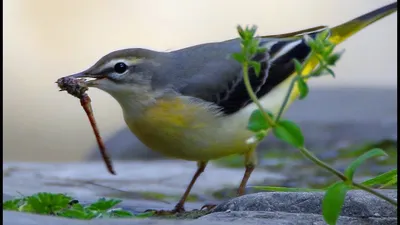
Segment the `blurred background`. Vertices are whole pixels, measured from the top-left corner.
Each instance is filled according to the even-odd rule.
[[[210,0],[195,1],[179,0],[149,0],[145,1],[131,0],[110,1],[106,0],[34,0],[4,0],[3,10],[3,47],[4,110],[3,115],[3,155],[5,161],[73,161],[80,160],[92,149],[96,146],[91,128],[78,100],[65,93],[60,93],[54,83],[60,77],[84,70],[105,54],[118,49],[132,47],[142,47],[160,51],[177,49],[201,43],[219,41],[236,37],[236,25],[257,24],[259,34],[272,34],[289,32],[319,25],[336,25],[394,1],[392,0],[278,0],[249,0],[245,1],[227,0],[214,1]],[[341,45],[339,49],[345,48],[346,52],[335,69],[337,76],[336,80],[326,77],[312,81],[312,87],[319,88],[328,87],[332,89],[344,87],[354,88],[395,90],[397,81],[397,27],[396,16],[390,16],[361,32]],[[95,116],[104,139],[111,137],[125,126],[119,104],[106,94],[97,90],[90,90]],[[383,96],[378,100],[383,102],[394,100]]]

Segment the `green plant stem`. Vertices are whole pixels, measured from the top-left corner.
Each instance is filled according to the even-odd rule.
[[[258,99],[252,88],[249,80],[248,69],[248,64],[249,63],[245,62],[243,64],[243,73],[245,86],[247,90],[249,95],[252,100],[257,106],[260,110],[267,121],[271,127],[275,127],[275,123],[270,116],[266,113],[258,100]]]
[[[342,173],[331,167],[327,164],[317,158],[309,151],[305,148],[303,147],[298,149],[300,150],[300,151],[304,156],[312,161],[319,166],[325,169],[334,174],[338,177],[345,182],[349,179]],[[364,185],[358,183],[352,182],[352,185],[360,189],[370,193],[384,200],[397,207],[397,202],[394,200]]]
[[[304,147],[300,147],[299,149],[302,154],[316,164],[321,167],[325,169],[334,174],[342,180],[345,181],[349,180],[348,179],[344,174],[337,170],[333,168],[324,162],[318,159],[314,154],[309,151]]]
[[[275,120],[276,124],[279,121],[288,102],[293,88],[295,83],[298,79],[298,76],[294,77],[296,78],[293,78],[288,89],[288,92],[285,97],[283,104],[282,104],[278,113]]]
[[[386,196],[378,192],[373,189],[366,186],[365,185],[353,182],[352,184],[353,186],[370,193],[384,200],[397,207],[397,201]]]

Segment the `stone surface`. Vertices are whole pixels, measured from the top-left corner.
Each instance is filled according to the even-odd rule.
[[[289,109],[285,116],[287,118],[293,120],[299,124],[305,134],[307,146],[314,149],[330,149],[350,144],[359,144],[368,141],[377,141],[383,139],[393,139],[397,140],[397,96],[396,89],[342,88],[328,89],[311,89],[308,97],[302,101],[296,101]],[[150,159],[163,158],[161,155],[150,150],[145,146],[126,128],[122,128],[113,136],[105,141],[107,147],[111,150],[109,153],[114,159]],[[287,148],[289,146],[277,140],[271,136],[271,137],[262,142],[258,149],[279,148]],[[94,148],[89,153],[86,159],[91,160],[96,160],[100,159],[99,152],[95,143],[93,143]]]
[[[205,224],[210,225],[240,225],[244,224],[251,225],[318,225],[323,225],[327,224],[323,221],[322,216],[313,214],[302,214],[275,212],[228,212],[213,213],[200,218],[196,220],[172,220],[150,219],[103,219],[87,221],[36,215],[23,213],[3,211],[3,225],[51,225],[55,224],[62,225],[82,225],[86,224],[107,225],[170,225],[201,225]],[[394,218],[362,218],[340,217],[338,221],[337,225],[392,225],[397,224],[397,220]]]
[[[176,220],[146,219],[100,219],[85,221],[87,220],[79,220],[37,215],[24,213],[13,212],[3,211],[3,224],[6,225],[55,225],[53,224],[62,225],[201,225],[205,223],[202,221],[191,220],[187,221],[183,220]],[[240,223],[234,223],[219,221],[211,221],[206,223],[209,225],[240,225]]]
[[[273,192],[263,192],[259,193],[251,194],[232,199],[217,206],[214,210],[214,212],[238,211],[257,211],[280,212],[299,214],[313,214],[317,215],[322,213],[321,205],[323,196],[323,192]],[[378,217],[380,220],[386,218],[391,221],[397,217],[397,208],[386,202],[372,195],[360,190],[352,190],[347,193],[344,206],[343,206],[341,215],[347,217],[354,217],[373,218]],[[397,190],[380,190],[380,192],[393,199],[397,200]]]
[[[209,214],[198,219],[197,221],[203,221],[207,224],[218,221],[229,222],[233,224],[237,223],[251,225],[310,225],[326,225],[326,223],[321,215],[304,213],[297,213],[275,212],[259,212],[255,211],[241,212],[235,212],[218,212]],[[397,217],[386,217],[382,218],[372,217],[353,217],[341,216],[338,220],[336,225],[392,225],[397,224]]]
[[[57,224],[61,225],[66,224],[78,225],[83,224],[96,224],[121,225],[128,224],[132,225],[139,224],[157,225],[159,224],[198,225],[204,224],[217,225],[237,225],[241,224],[256,225],[307,225],[311,224],[316,225],[322,225],[326,224],[321,216],[319,207],[321,198],[321,193],[260,193],[240,197],[229,201],[218,206],[214,212],[194,220],[163,220],[155,218],[145,219],[104,219],[85,221],[22,213],[3,211],[4,217],[3,224],[10,225],[38,225]],[[380,201],[376,201],[360,191],[350,191],[344,207],[342,215],[338,220],[337,225],[392,225],[397,224],[396,208],[393,207],[389,208]],[[396,191],[383,191],[386,195],[397,198]]]
[[[3,201],[11,199],[16,196],[32,194],[45,191],[69,194],[84,204],[92,203],[100,197],[114,197],[124,200],[117,206],[135,213],[142,212],[148,209],[171,209],[177,200],[167,202],[143,196],[143,192],[155,192],[180,197],[195,169],[195,163],[180,161],[159,161],[137,161],[127,162],[117,161],[113,162],[118,176],[108,174],[102,162],[40,164],[36,163],[3,163]],[[129,225],[141,224],[156,225],[160,224],[197,225],[205,224],[226,225],[237,225],[241,224],[254,225],[306,225],[310,224],[319,225],[325,224],[321,215],[321,201],[324,194],[319,192],[310,193],[296,192],[292,193],[280,192],[264,192],[242,196],[226,201],[217,206],[212,213],[194,220],[178,220],[174,219],[162,220],[158,218],[142,219],[105,219],[85,221],[5,211],[4,215],[3,224],[10,225],[87,224]],[[397,224],[397,209],[391,205],[363,191],[349,191],[337,225],[347,225],[370,224],[375,225]],[[195,202],[187,202],[186,210],[198,209],[205,203],[210,203],[211,199],[205,195],[209,192],[224,187],[236,187],[243,174],[243,169],[219,168],[211,164],[194,188],[193,193],[202,196]],[[265,180],[279,180],[285,178],[280,175],[263,171],[256,170],[249,183]],[[384,194],[397,200],[397,192],[393,190],[379,190]]]
[[[109,174],[102,162],[66,163],[49,163],[45,164],[31,163],[3,163],[3,194],[15,196],[19,193],[28,195],[39,192],[55,192],[66,193],[79,199],[86,199],[94,201],[96,196],[107,197],[116,197],[134,201],[129,203],[138,206],[133,210],[140,211],[146,207],[154,209],[170,209],[186,188],[196,169],[196,164],[192,162],[180,161],[151,161],[147,162],[137,161],[114,161],[116,176]],[[187,203],[188,208],[199,208],[203,204],[215,200],[206,194],[224,187],[238,187],[245,169],[231,169],[218,167],[210,164],[205,171],[199,178],[192,190],[192,194],[198,196],[198,203]],[[250,179],[249,184],[260,182],[266,179],[271,180],[280,180],[285,178],[277,173],[256,170]],[[142,193],[152,192],[174,197],[169,205]]]

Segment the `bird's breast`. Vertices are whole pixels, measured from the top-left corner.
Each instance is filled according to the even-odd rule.
[[[156,103],[149,106],[138,116],[131,116],[128,112],[124,112],[126,122],[131,131],[146,145],[150,148],[165,155],[177,158],[196,161],[213,159],[237,153],[240,154],[248,151],[248,147],[245,143],[246,139],[252,135],[246,129],[246,121],[237,121],[233,123],[223,116],[218,113],[213,107],[203,102],[195,102],[188,99],[176,97],[172,98],[158,99]],[[225,123],[230,121],[230,125]]]

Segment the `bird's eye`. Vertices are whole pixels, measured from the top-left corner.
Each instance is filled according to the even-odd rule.
[[[115,64],[114,69],[115,72],[120,74],[124,73],[127,69],[128,68],[126,64],[122,62],[119,62]]]

